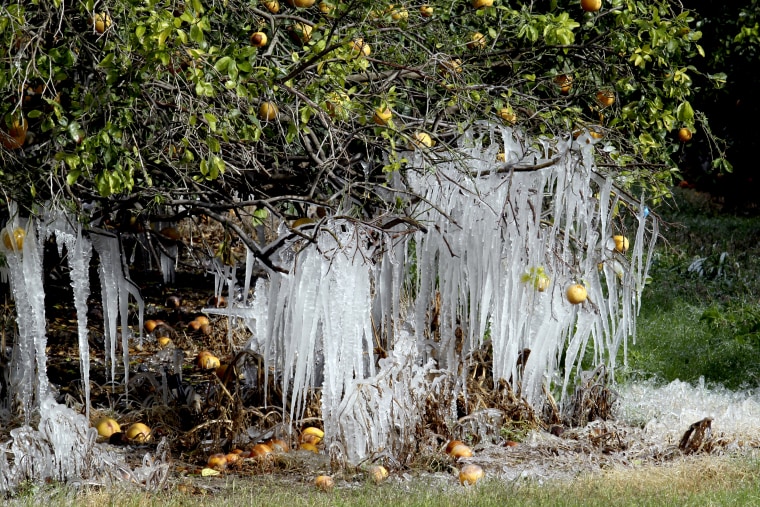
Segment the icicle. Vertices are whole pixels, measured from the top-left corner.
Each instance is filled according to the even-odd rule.
[[[47,362],[46,350],[47,342],[41,253],[37,240],[36,220],[30,219],[26,225],[22,248],[9,249],[3,245],[5,255],[8,265],[12,295],[15,301],[18,336],[14,344],[10,367],[10,397],[16,396],[28,425],[34,410],[38,409],[42,400],[48,395]],[[15,220],[5,226],[11,234],[15,228],[22,226],[19,221]]]
[[[99,268],[105,327],[104,332],[105,348],[107,352],[107,365],[110,364],[111,370],[110,381],[115,382],[116,376],[117,354],[117,326],[120,317],[122,360],[124,371],[124,381],[125,389],[128,384],[129,376],[129,341],[132,335],[128,322],[128,303],[130,294],[138,304],[140,330],[140,337],[142,338],[142,326],[144,315],[144,303],[136,287],[130,279],[126,276],[127,270],[122,257],[118,238],[114,236],[102,235],[93,235],[92,243],[100,258]]]

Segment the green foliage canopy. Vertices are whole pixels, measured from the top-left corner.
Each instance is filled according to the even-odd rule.
[[[676,170],[677,130],[706,120],[691,104],[693,60],[703,53],[691,14],[672,1],[605,0],[599,12],[584,12],[577,0],[499,1],[479,9],[464,0],[431,0],[432,16],[417,3],[391,4],[367,0],[324,2],[305,8],[248,0],[88,0],[77,2],[3,0],[0,9],[0,117],[3,123],[0,179],[6,198],[29,204],[53,198],[82,212],[84,203],[101,203],[98,211],[138,207],[147,211],[186,209],[223,219],[222,212],[247,206],[291,219],[303,214],[304,204],[317,204],[327,210],[354,209],[359,220],[394,208],[374,191],[386,181],[385,172],[407,170],[402,153],[416,131],[429,132],[438,150],[450,149],[464,130],[482,120],[507,122],[530,134],[566,137],[587,128],[604,139],[596,145],[599,167],[611,173],[622,187],[664,196]],[[262,102],[276,103],[280,115],[269,121],[258,114]],[[394,114],[386,126],[372,120],[377,110],[387,108]],[[260,48],[251,44],[252,32],[265,32],[269,43]],[[11,136],[26,133],[22,147],[16,147]],[[717,84],[726,78],[718,73],[703,77]]]

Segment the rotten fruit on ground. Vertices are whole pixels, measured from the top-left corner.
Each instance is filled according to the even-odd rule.
[[[306,427],[302,432],[300,436],[300,441],[303,443],[309,443],[314,445],[318,445],[324,437],[324,433],[321,429],[314,427]]]
[[[100,436],[106,438],[110,438],[113,434],[121,432],[121,428],[117,421],[111,418],[107,417],[103,417],[97,421],[95,426]]]
[[[130,441],[141,443],[149,441],[151,437],[151,431],[149,427],[142,423],[139,422],[131,424],[126,433],[126,438]]]
[[[334,481],[331,476],[323,475],[319,475],[315,480],[315,484],[317,488],[323,491],[327,491],[331,490],[334,486]]]
[[[207,461],[207,467],[216,470],[221,470],[227,467],[227,458],[225,454],[221,453],[216,453],[211,455],[210,455]]]
[[[311,443],[301,443],[299,446],[299,450],[307,451],[315,453],[319,452],[318,448],[315,444]]]
[[[465,444],[461,443],[454,446],[449,453],[450,456],[455,459],[466,458],[472,457],[473,455],[471,448]]]
[[[458,445],[464,445],[464,442],[463,442],[459,440],[451,440],[447,445],[445,449],[445,454],[450,454],[453,448]]]
[[[273,438],[264,443],[274,452],[277,453],[285,453],[289,452],[289,445],[285,441],[281,439]]]
[[[388,477],[388,473],[387,469],[383,466],[379,465],[375,465],[370,467],[368,471],[369,475],[376,484],[380,483]]]
[[[459,478],[460,484],[465,485],[473,485],[483,478],[484,474],[483,469],[479,465],[473,464],[468,464],[463,466],[459,473]]]
[[[255,444],[251,450],[251,457],[260,458],[265,458],[272,454],[272,449],[268,445],[264,444]]]
[[[585,287],[581,284],[574,284],[569,286],[566,292],[566,296],[568,301],[572,304],[579,304],[584,302],[587,298],[587,291]]]
[[[22,250],[25,237],[25,229],[18,227],[10,231],[7,228],[3,230],[3,243],[6,249],[19,251]]]
[[[220,361],[218,357],[214,356],[210,351],[204,350],[199,353],[196,360],[197,366],[203,370],[215,370],[220,367]]]

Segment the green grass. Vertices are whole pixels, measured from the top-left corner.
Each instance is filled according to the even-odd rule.
[[[717,214],[697,193],[678,193],[674,208],[664,210],[662,217],[669,224],[664,233],[665,239],[658,245],[651,274],[652,281],[645,290],[638,325],[638,342],[629,349],[629,368],[621,378],[654,377],[667,382],[678,379],[695,383],[701,376],[710,384],[720,384],[732,389],[758,385],[760,378],[760,319],[760,219]],[[699,258],[703,259],[701,272],[689,267]]]

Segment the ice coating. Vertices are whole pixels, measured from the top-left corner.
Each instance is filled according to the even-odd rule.
[[[41,253],[37,238],[35,223],[31,221],[25,227],[26,232],[22,250],[5,250],[12,296],[15,302],[18,336],[15,340],[10,364],[9,393],[12,398],[7,401],[12,402],[14,396],[23,413],[27,425],[41,403],[48,395],[50,389],[47,377],[47,365],[46,348],[47,342]],[[22,227],[21,222],[14,222],[12,227]]]
[[[92,234],[91,238],[92,244],[100,259],[98,270],[101,283],[101,293],[104,317],[104,331],[105,349],[107,353],[107,365],[110,364],[110,380],[115,382],[117,361],[117,339],[120,334],[121,338],[122,358],[124,373],[124,386],[128,386],[129,376],[129,340],[132,336],[132,332],[128,324],[128,307],[129,297],[132,296],[138,304],[140,335],[142,331],[144,309],[144,302],[138,290],[125,274],[127,272],[119,243],[118,237],[108,234]],[[120,323],[121,333],[117,331]]]
[[[743,444],[756,446],[760,432],[760,398],[757,391],[749,390],[731,391],[719,386],[706,386],[704,380],[700,379],[696,386],[679,380],[664,384],[649,380],[622,385],[617,389],[620,398],[615,415],[622,421],[635,426],[642,426],[652,440],[677,444],[686,429],[690,425],[707,417],[713,418],[712,425],[713,435],[723,439],[739,447]]]
[[[469,353],[490,341],[493,351],[493,380],[512,378],[528,401],[538,406],[543,402],[543,388],[559,385],[565,389],[591,341],[594,361],[614,369],[618,350],[632,334],[656,228],[653,218],[638,212],[633,223],[635,237],[628,252],[616,252],[612,235],[632,233],[620,229],[619,212],[636,213],[644,204],[621,194],[612,183],[595,172],[588,133],[575,140],[529,140],[509,128],[491,126],[487,130],[490,146],[484,136],[465,131],[455,156],[448,153],[406,153],[413,169],[405,172],[409,188],[422,197],[409,211],[411,218],[425,227],[411,237],[402,226],[392,226],[379,244],[370,240],[367,229],[344,220],[324,220],[314,245],[296,241],[279,256],[291,272],[271,274],[268,281],[259,280],[250,306],[226,309],[231,316],[243,318],[254,335],[248,343],[279,371],[292,415],[298,417],[307,387],[322,386],[322,407],[328,446],[355,463],[381,450],[400,452],[419,412],[414,396],[430,391],[447,374],[459,375],[449,403],[465,390],[466,369],[460,366]],[[588,302],[574,306],[565,299],[566,287],[579,281],[588,289]],[[540,268],[550,279],[546,288],[525,276]],[[518,369],[518,358],[524,349],[531,349],[524,366]],[[246,269],[245,287],[251,287],[251,269]],[[405,184],[395,175],[390,179],[397,188]],[[504,151],[506,162],[497,163],[497,153]]]
[[[46,215],[40,224],[40,234],[45,238],[51,235],[55,237],[61,255],[63,246],[66,246],[68,264],[70,269],[70,278],[73,291],[74,302],[77,318],[77,329],[80,360],[81,378],[85,396],[85,414],[89,418],[90,411],[90,360],[88,334],[88,320],[87,315],[90,290],[89,267],[92,254],[92,246],[89,240],[83,234],[81,223],[72,222],[73,217],[69,217],[57,210],[47,209]]]

